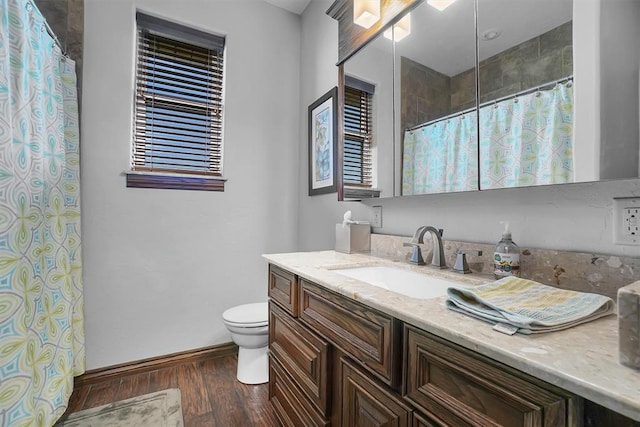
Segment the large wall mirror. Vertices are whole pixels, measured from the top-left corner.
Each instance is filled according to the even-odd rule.
[[[381,34],[343,64],[347,89],[361,81],[369,85],[369,125],[370,155],[360,168],[370,172],[370,181],[346,181],[349,165],[345,164],[345,198],[386,197],[582,182],[639,177],[640,131],[639,87],[640,41],[640,0],[456,0],[441,11],[425,1],[410,11],[410,34],[400,40],[397,33],[387,31],[392,41]]]

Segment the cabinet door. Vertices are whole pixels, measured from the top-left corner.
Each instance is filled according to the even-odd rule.
[[[282,425],[289,427],[298,427],[303,426],[316,427],[322,427],[329,426],[330,422],[317,411],[313,405],[307,400],[302,392],[287,375],[282,367],[275,358],[269,356],[269,363],[270,376],[269,387],[269,398],[278,418]]]
[[[361,372],[350,362],[343,358],[341,362],[342,376],[342,390],[341,425],[352,427],[385,426],[392,427],[409,427],[411,419],[411,408],[406,405],[397,397],[379,385],[372,379]]]
[[[558,427],[578,424],[576,398],[566,392],[527,376],[512,369],[415,328],[406,326],[405,333],[407,352],[407,362],[405,376],[405,386],[406,398],[427,413],[431,413],[449,425],[468,425],[481,427],[498,426],[537,426]]]
[[[368,367],[385,383],[394,387],[399,386],[402,359],[400,354],[401,346],[401,322],[390,316],[333,293],[301,278],[300,283],[300,319],[312,329]]]
[[[273,265],[269,265],[269,273],[268,294],[272,301],[276,302],[290,314],[296,318],[298,315],[298,282],[297,277],[293,274]]]
[[[329,345],[287,314],[275,304],[270,303],[269,334],[270,354],[277,359],[286,371],[305,393],[322,414],[329,415],[328,380],[330,376],[328,359]]]

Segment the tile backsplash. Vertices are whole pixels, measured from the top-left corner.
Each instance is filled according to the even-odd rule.
[[[520,247],[521,257],[520,256],[522,277],[565,289],[603,294],[616,300],[618,289],[640,279],[640,259],[636,258],[605,255],[603,254],[559,251],[544,249]],[[446,262],[449,267],[454,266],[457,249],[483,250],[483,256],[467,255],[467,263],[474,274],[493,276],[493,256],[495,245],[443,240]],[[375,234],[371,234],[371,255],[398,260],[408,260],[411,254],[411,247],[402,247],[403,243],[409,241],[410,237]],[[427,265],[432,261],[432,244],[427,234],[422,249],[423,256]]]

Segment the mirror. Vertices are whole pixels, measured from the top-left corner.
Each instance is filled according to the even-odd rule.
[[[395,97],[398,127],[395,139],[398,143],[400,161],[395,165],[400,186],[395,194],[414,195],[478,190],[478,146],[477,139],[475,67],[476,61],[476,46],[474,0],[457,0],[442,11],[425,2],[411,12],[411,34],[395,43],[394,65],[396,70]]]
[[[393,197],[394,180],[393,169],[394,146],[393,101],[393,84],[394,62],[392,42],[381,35],[378,39],[368,44],[344,64],[344,81],[345,89],[344,110],[345,118],[344,123],[343,152],[344,157],[343,175],[344,197],[349,200],[370,197]]]
[[[425,1],[412,11],[411,36],[389,46],[389,40],[379,37],[343,64],[347,76],[364,54],[388,74],[389,50],[394,51],[392,62],[394,116],[383,114],[382,98],[377,99],[378,114],[374,118],[382,128],[393,127],[392,135],[372,133],[377,157],[372,162],[380,197],[578,182],[639,177],[640,163],[639,120],[640,2],[636,0],[477,0],[478,68],[475,59],[474,0],[457,0],[440,13]],[[425,164],[409,151],[415,141],[407,140],[407,132],[421,126],[435,132],[439,120],[451,124],[461,111],[475,108],[475,84],[478,88],[476,178],[474,186],[472,165],[438,173],[436,178],[456,185],[440,187],[428,183],[425,189],[409,189],[407,175]],[[541,140],[521,138],[522,134],[549,133],[548,126],[560,131],[546,150]],[[432,160],[446,165],[451,158],[461,159],[460,151],[449,149],[446,155]],[[449,110],[437,84],[449,78]],[[507,115],[528,102],[539,110],[520,112],[516,119]],[[536,111],[543,109],[559,110],[557,115],[538,117]],[[473,157],[472,144],[463,145],[468,159]],[[390,86],[387,80],[376,84],[376,91]],[[433,151],[423,146],[421,154],[433,157]],[[424,176],[438,169],[424,168]],[[531,129],[532,116],[539,123]],[[428,76],[420,82],[417,75]],[[466,186],[455,186],[466,180]]]

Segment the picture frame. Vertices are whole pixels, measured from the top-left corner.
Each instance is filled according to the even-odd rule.
[[[338,90],[335,86],[308,107],[309,166],[309,196],[332,193],[337,192],[337,116],[337,102]]]

